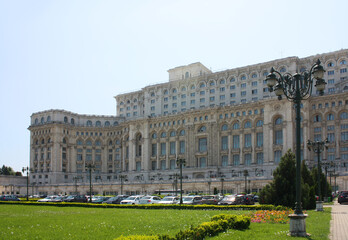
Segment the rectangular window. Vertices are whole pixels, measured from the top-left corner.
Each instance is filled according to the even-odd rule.
[[[225,100],[225,95],[220,95],[220,100]]]
[[[166,143],[161,143],[161,155],[166,155]]]
[[[225,155],[223,157],[222,155],[221,162],[221,166],[223,167],[227,167],[228,165],[228,157],[229,156]]]
[[[168,97],[165,97],[164,100],[164,102],[168,102]]]
[[[185,152],[185,141],[181,141],[179,142],[180,148],[180,154],[186,153]]]
[[[166,160],[161,160],[160,165],[161,163],[161,170],[166,170]]]
[[[141,170],[141,162],[136,162],[136,171],[140,172]]]
[[[213,96],[211,97],[210,98],[211,103],[213,101],[215,101],[215,97]]]
[[[253,81],[252,84],[252,86],[257,86],[257,81]]]
[[[181,106],[186,106],[186,101],[182,101],[184,102],[181,102]]]
[[[77,161],[82,161],[82,154],[77,154]]]
[[[172,96],[172,100],[177,100],[177,96]]]
[[[329,71],[327,72],[329,76],[330,75],[334,75],[334,70]]]
[[[334,84],[334,79],[329,79],[328,82],[328,84]]]
[[[247,166],[251,165],[251,154],[249,153],[247,154],[245,154],[244,157],[244,164]]]
[[[231,93],[230,96],[232,98],[236,97],[236,93]]]
[[[275,142],[273,142],[277,145],[282,145],[283,143],[283,131],[281,130],[276,130],[275,133]]]
[[[230,88],[230,90],[234,90],[235,89],[235,85],[231,85]]]
[[[170,159],[170,169],[173,170],[176,168],[176,160],[172,159],[171,161]]]
[[[172,155],[176,154],[176,142],[170,142],[170,154]]]
[[[203,103],[205,102],[205,98],[200,98],[200,102]]]
[[[200,138],[199,141],[199,152],[206,152],[207,150],[207,138]]]
[[[157,162],[156,161],[152,161],[151,164],[151,168],[152,170],[156,170],[157,166]]]
[[[221,87],[220,90],[220,92],[224,92],[225,91],[225,87]]]
[[[244,147],[246,148],[251,147],[251,134],[245,134],[244,137]]]
[[[256,136],[257,143],[257,147],[262,147],[263,145],[263,132],[259,132],[261,133],[257,133]]]
[[[195,97],[195,93],[190,93],[191,98],[192,97]]]
[[[327,136],[328,141],[331,143],[335,142],[335,134],[333,133],[328,133]]]
[[[238,154],[234,155],[233,156],[233,165],[236,166],[240,165],[240,158]]]
[[[241,91],[241,96],[246,96],[246,91]]]
[[[239,135],[233,135],[233,148],[236,149],[240,148],[239,140],[239,138],[240,140]]]
[[[344,69],[340,69],[340,73],[343,74],[341,73],[346,73],[347,72],[347,68],[342,68]]]
[[[278,150],[274,152],[274,159],[275,163],[279,163],[281,158],[282,152],[283,151]]]
[[[192,105],[196,104],[195,103],[195,100],[191,100],[190,103]]]
[[[200,95],[205,95],[205,91],[200,91]]]
[[[221,150],[227,150],[228,148],[228,136],[222,136],[221,139]]]
[[[264,161],[263,154],[263,152],[258,152],[256,155],[257,160],[257,164],[260,165],[262,165]]]
[[[252,91],[252,95],[256,95],[257,93],[257,89],[253,89]]]
[[[151,153],[151,157],[152,155],[153,157],[157,155],[157,143],[153,143],[155,144],[152,144],[151,151],[152,149]]]
[[[242,83],[241,86],[241,88],[246,88],[246,83]]]
[[[186,97],[186,94],[182,94],[181,97],[183,99],[187,98]]]
[[[210,93],[212,94],[215,93],[215,89],[210,89]]]
[[[177,103],[172,103],[172,107],[175,108],[177,107]]]
[[[341,141],[347,141],[348,139],[348,132],[341,132]]]
[[[321,134],[314,134],[314,141],[321,141]]]
[[[204,157],[200,157],[199,160],[199,167],[201,168],[205,168],[206,166],[206,158]]]

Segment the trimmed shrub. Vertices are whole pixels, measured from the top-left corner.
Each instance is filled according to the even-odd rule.
[[[141,235],[131,235],[129,236],[121,236],[115,239],[116,240],[159,240],[159,237],[156,235],[151,236]]]

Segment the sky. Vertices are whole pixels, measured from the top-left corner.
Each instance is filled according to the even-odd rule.
[[[348,48],[347,0],[288,0],[113,0],[0,0],[0,166],[7,165],[18,171],[29,164],[30,133],[28,129],[32,113],[52,109],[62,109],[80,114],[116,115],[116,103],[114,97],[119,94],[139,90],[145,86],[168,81],[168,69],[196,62],[200,62],[214,72],[273,60],[293,56],[304,57]]]

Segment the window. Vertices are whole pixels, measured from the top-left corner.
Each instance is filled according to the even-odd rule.
[[[348,112],[342,112],[340,115],[340,119],[343,120],[348,119]]]
[[[346,73],[347,72],[347,68],[344,68],[340,69],[340,71],[341,75],[342,73]]]
[[[244,128],[251,128],[251,123],[252,122],[248,121],[246,123],[245,121]]]
[[[275,120],[275,125],[278,125],[282,124],[282,117],[281,119],[280,117]]]
[[[200,88],[203,88],[207,86],[203,83],[201,83],[200,86]]]
[[[256,95],[257,93],[257,89],[253,89],[252,91],[252,95]]]
[[[221,128],[222,131],[227,131],[228,129],[228,125],[226,124],[224,124]]]
[[[275,134],[275,139],[274,144],[278,145],[282,145],[283,143],[283,131],[281,130],[276,130],[274,134]]]
[[[342,60],[340,63],[340,65],[344,65],[348,63],[347,62],[346,60]]]
[[[215,89],[210,89],[210,93],[213,94],[215,93]]]
[[[284,67],[283,66],[280,70],[280,72],[284,73],[285,71],[286,73],[286,68]]]
[[[228,148],[228,136],[222,136],[221,139],[221,150],[227,150]]]
[[[248,166],[251,165],[251,154],[249,153],[247,154],[245,154],[244,157],[244,164]]]
[[[334,63],[332,62],[330,62],[326,65],[329,67],[333,67],[334,65]]]
[[[157,155],[157,143],[155,143],[151,145],[151,156],[153,156],[153,157]]]
[[[215,84],[214,80],[213,82],[212,80],[209,84],[210,86],[214,86]]]
[[[185,130],[180,130],[180,136],[184,136],[185,134]]]
[[[176,142],[170,142],[170,154],[172,155],[176,154]]]
[[[214,96],[209,98],[210,99],[210,103],[211,102],[215,101],[215,97]]]
[[[234,155],[233,156],[233,165],[236,166],[240,165],[240,158],[238,154]]]
[[[327,136],[327,138],[330,143],[335,142],[335,134],[333,133],[328,133]]]
[[[263,152],[258,152],[256,155],[257,164],[260,165],[262,165],[264,161],[263,154]]]
[[[313,119],[313,122],[321,122],[321,116],[319,115],[315,115]]]
[[[334,70],[331,70],[327,72],[329,76],[330,75],[334,75]]]
[[[225,92],[225,87],[221,87],[220,90],[220,92]]]
[[[233,76],[231,79],[230,77],[230,82],[235,82],[235,78]]]
[[[246,80],[246,75],[243,75],[239,78],[242,80]]]
[[[161,138],[165,138],[167,136],[166,132],[162,132],[161,134]]]
[[[166,160],[161,160],[160,162],[160,166],[161,170],[166,170]]]
[[[207,127],[203,126],[199,128],[198,131],[199,133],[206,132],[206,128]]]
[[[252,78],[257,78],[257,74],[255,73],[253,73],[252,76]]]
[[[220,82],[221,86],[223,84],[225,84],[225,80],[223,79],[221,79]]]
[[[161,143],[161,153],[162,157],[164,155],[166,155],[166,143]]]
[[[282,152],[279,150],[278,150],[274,152],[274,159],[275,163],[279,163],[281,158]]]
[[[231,93],[230,96],[232,98],[236,97],[236,93]]]
[[[206,167],[206,157],[200,157],[199,160],[199,167],[202,168]]]
[[[234,123],[233,126],[233,130],[236,130],[240,128],[240,127],[239,123]]]
[[[335,83],[334,79],[329,79],[328,82],[328,84],[334,84]]]
[[[341,141],[348,141],[348,132],[341,132]]]
[[[241,91],[241,96],[246,96],[246,91]]]
[[[199,147],[198,145],[199,151],[200,152],[206,152],[207,150],[207,138],[200,138],[198,141]]]
[[[257,127],[262,127],[263,125],[263,120],[258,120],[256,126]]]
[[[220,100],[225,100],[225,95],[220,95]]]
[[[241,88],[246,88],[246,83],[242,83],[241,86]]]
[[[236,149],[240,148],[240,143],[239,139],[240,139],[239,135],[233,135],[233,148]]]
[[[263,145],[263,134],[261,131],[260,133],[256,133],[256,138],[257,144],[256,142],[257,146],[258,147],[262,147]]]
[[[230,88],[230,90],[235,90],[235,85],[231,85]]]
[[[225,155],[221,157],[221,166],[223,167],[227,167],[228,165],[228,156]]]
[[[179,152],[181,154],[185,153],[185,141],[180,141],[179,144],[180,149]]]
[[[172,103],[172,107],[175,108],[177,107],[177,103]]]
[[[247,148],[251,147],[251,134],[245,134],[244,137],[244,147]]]
[[[330,114],[327,115],[327,121],[331,121],[334,120],[334,115],[330,113]]]

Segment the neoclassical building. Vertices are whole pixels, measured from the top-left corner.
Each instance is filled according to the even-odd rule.
[[[138,193],[150,193],[177,189],[179,168],[176,159],[184,159],[186,163],[183,169],[183,191],[211,193],[215,187],[219,191],[234,193],[245,191],[257,191],[271,181],[273,172],[285,151],[295,148],[295,115],[293,103],[286,100],[279,101],[273,93],[269,92],[265,79],[272,66],[281,72],[302,72],[309,69],[317,59],[321,60],[326,71],[325,78],[327,84],[324,96],[320,96],[313,90],[312,97],[302,102],[301,138],[302,142],[301,156],[311,168],[317,161],[315,154],[307,149],[306,140],[329,140],[328,149],[322,153],[322,161],[328,163],[328,178],[333,186],[340,190],[348,188],[348,63],[348,49],[303,58],[293,57],[217,72],[213,72],[200,63],[177,67],[169,70],[169,82],[147,86],[138,91],[116,96],[116,116],[82,115],[63,110],[48,110],[32,114],[29,129],[30,133],[30,185],[36,193],[89,193],[89,172],[85,166],[91,163],[94,167],[92,172],[93,192],[101,194]]]

